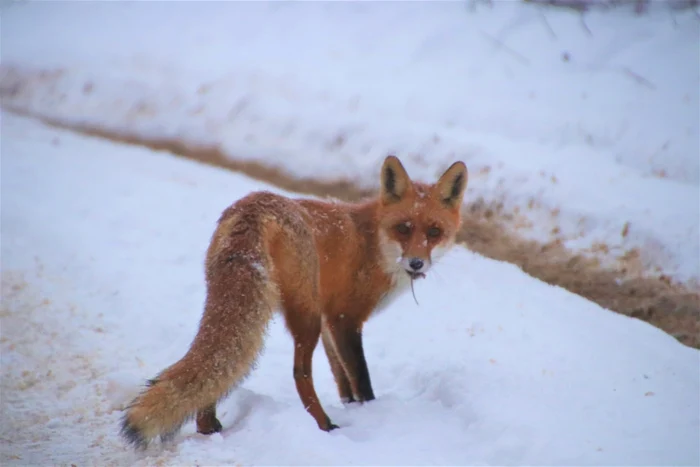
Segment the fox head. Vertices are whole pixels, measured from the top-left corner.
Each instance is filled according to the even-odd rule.
[[[385,160],[381,170],[381,184],[379,206],[379,240],[386,263],[387,271],[393,273],[406,273],[412,279],[423,278],[432,266],[453,244],[461,223],[461,206],[468,179],[468,173],[465,164],[460,161],[454,163],[443,173],[436,183],[431,185],[412,181],[398,158],[390,154]]]

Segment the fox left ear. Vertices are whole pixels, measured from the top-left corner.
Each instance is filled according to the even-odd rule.
[[[384,162],[381,171],[381,198],[386,205],[400,201],[411,188],[411,180],[403,166],[397,157],[393,155],[389,155]]]
[[[459,161],[452,164],[443,174],[436,183],[435,187],[442,203],[451,208],[459,207],[462,202],[468,179],[468,172],[466,166],[463,162]]]

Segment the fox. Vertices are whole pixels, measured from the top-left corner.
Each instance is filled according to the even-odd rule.
[[[215,406],[248,376],[263,348],[267,326],[275,313],[280,312],[294,343],[293,374],[298,397],[321,431],[330,431],[339,428],[328,416],[317,397],[312,374],[312,355],[321,339],[342,404],[371,402],[375,397],[363,347],[363,327],[367,320],[419,279],[423,279],[440,258],[454,245],[462,222],[461,209],[468,178],[467,166],[461,161],[454,162],[432,185],[412,180],[396,155],[388,155],[381,166],[379,191],[375,196],[353,203],[329,199],[296,199],[266,191],[251,192],[222,211],[211,237],[204,262],[206,294],[197,333],[183,357],[151,379],[123,411],[120,433],[126,442],[136,448],[145,448],[157,437],[163,442],[172,439],[186,422],[195,419],[196,431],[206,436],[223,430]]]

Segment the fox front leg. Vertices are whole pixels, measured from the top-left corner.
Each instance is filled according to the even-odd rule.
[[[348,394],[348,402],[361,402],[370,401],[375,399],[368,368],[364,353],[362,339],[362,325],[347,319],[331,320],[328,324],[328,332],[333,341],[333,348],[345,371],[351,394]],[[340,381],[339,386],[342,398],[344,396]]]

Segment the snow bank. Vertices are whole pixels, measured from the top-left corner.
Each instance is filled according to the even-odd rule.
[[[667,8],[673,10],[678,10],[690,8],[694,8],[698,6],[698,0],[666,0],[660,2],[649,0],[521,0],[531,3],[576,9],[579,11],[587,11],[591,9],[631,8],[636,14],[644,14],[651,8]],[[491,1],[489,0],[473,0],[476,1]]]
[[[45,2],[7,5],[3,11],[3,63],[0,81],[4,105],[69,122],[90,124],[146,137],[165,137],[218,146],[232,158],[261,161],[300,177],[343,178],[373,189],[377,182],[369,175],[389,150],[400,154],[412,175],[429,180],[459,156],[469,165],[472,182],[466,200],[484,199],[516,213],[523,233],[545,241],[555,240],[609,262],[638,247],[645,266],[683,280],[698,277],[700,209],[699,23],[694,11],[655,9],[640,17],[625,9],[581,15],[570,9],[547,9],[515,2],[496,2],[489,8],[481,2],[388,3],[138,2],[134,3],[90,2],[52,4]]]
[[[187,424],[172,446],[155,445],[142,456],[127,450],[117,435],[120,409],[139,389],[140,384],[184,353],[196,330],[204,297],[203,256],[217,217],[227,205],[254,189],[275,189],[234,174],[138,148],[111,144],[44,127],[34,122],[2,114],[2,210],[2,420],[0,429],[2,465],[48,464],[191,465],[233,464],[252,465],[507,465],[697,465],[700,460],[699,350],[689,348],[647,323],[604,310],[582,298],[529,277],[510,264],[485,259],[460,247],[451,252],[416,289],[420,307],[407,295],[369,322],[365,338],[368,361],[378,399],[361,407],[344,408],[340,402],[322,348],[317,349],[313,377],[322,403],[341,429],[328,434],[318,430],[299,402],[291,375],[292,342],[278,319],[271,325],[265,352],[252,376],[219,407],[224,433],[207,438],[195,433],[193,424]]]

